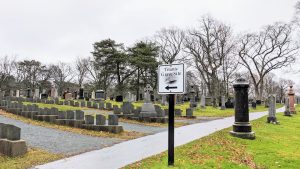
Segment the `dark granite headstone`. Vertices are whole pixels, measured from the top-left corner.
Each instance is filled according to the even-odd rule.
[[[1,123],[0,124],[0,139],[4,139],[7,138],[7,124]]]
[[[118,125],[118,116],[110,114],[108,117],[108,125]]]
[[[7,139],[12,141],[19,140],[20,140],[21,133],[21,129],[20,128],[13,125],[7,124],[6,127],[6,133],[7,131],[6,136]]]
[[[96,125],[105,125],[106,123],[106,117],[103,115],[99,114],[97,115],[96,116]]]
[[[94,125],[94,116],[90,115],[85,115],[85,124],[90,125]]]
[[[81,110],[76,110],[75,113],[75,119],[78,120],[84,120],[84,112]]]

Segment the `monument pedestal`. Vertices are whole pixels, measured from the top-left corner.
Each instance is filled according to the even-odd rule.
[[[144,103],[141,109],[140,115],[138,115],[142,118],[147,117],[156,117],[157,115],[157,113],[156,113],[154,105],[151,103]]]
[[[238,79],[236,83],[233,85],[235,92],[236,103],[235,106],[235,122],[233,125],[233,131],[230,132],[231,135],[235,137],[246,139],[251,139],[251,140],[255,139],[255,134],[256,133],[252,132],[252,127],[249,121],[249,117],[248,98],[248,93],[249,83],[244,79]]]

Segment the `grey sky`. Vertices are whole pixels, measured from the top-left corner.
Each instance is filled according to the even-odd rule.
[[[279,21],[289,22],[293,18],[294,12],[294,6],[297,0],[105,0],[38,0],[0,0],[0,56],[17,56],[18,59],[35,59],[47,63],[54,63],[59,61],[68,62],[73,62],[78,56],[82,57],[89,56],[94,42],[107,38],[111,38],[128,46],[141,39],[152,36],[163,27],[177,26],[184,29],[198,25],[197,21],[202,15],[207,14],[224,22],[231,25],[236,33],[247,31],[256,31],[264,25]],[[290,74],[287,76],[280,70],[274,72],[277,76],[292,79],[299,83],[296,78],[296,74]]]

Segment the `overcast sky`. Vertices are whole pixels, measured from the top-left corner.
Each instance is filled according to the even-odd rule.
[[[54,63],[59,61],[68,62],[73,62],[78,56],[82,57],[89,56],[94,42],[102,40],[106,38],[111,38],[128,46],[143,38],[153,36],[155,32],[164,27],[176,26],[184,29],[197,25],[197,21],[203,14],[208,14],[217,19],[231,25],[236,33],[247,31],[257,31],[264,25],[279,21],[289,22],[293,17],[296,0],[105,0],[25,0],[0,0],[0,56],[16,56],[20,59],[35,59],[47,63]]]

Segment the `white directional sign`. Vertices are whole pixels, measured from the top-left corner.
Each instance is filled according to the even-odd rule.
[[[172,64],[168,65],[159,65],[158,70],[158,94],[184,94],[185,92],[185,86],[186,80],[185,69],[184,64]]]

